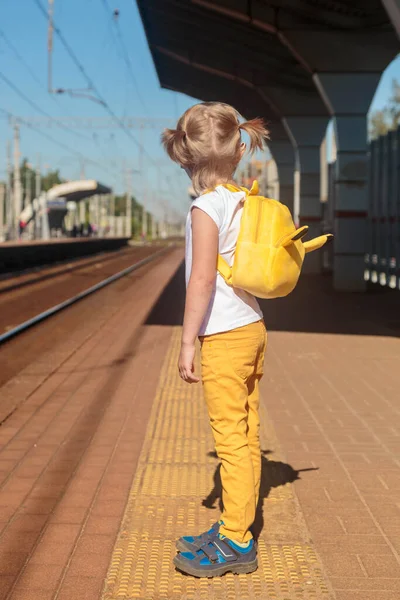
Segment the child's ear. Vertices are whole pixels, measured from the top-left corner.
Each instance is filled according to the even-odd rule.
[[[246,150],[246,143],[244,142],[243,141],[240,145],[240,152],[241,158],[242,158]]]

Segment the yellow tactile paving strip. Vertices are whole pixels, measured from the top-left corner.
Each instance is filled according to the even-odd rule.
[[[218,463],[212,454],[213,445],[200,385],[189,386],[180,380],[176,368],[179,349],[180,328],[175,328],[164,364],[144,444],[119,534],[115,545],[102,600],[235,600],[274,599],[279,600],[333,598],[320,561],[310,540],[290,484],[280,485],[281,472],[286,473],[279,445],[266,411],[263,406],[261,436],[263,447],[273,449],[264,460],[264,505],[263,510],[264,526],[259,542],[259,570],[253,574],[236,576],[231,574],[215,579],[195,579],[176,572],[172,564],[177,536],[200,533],[216,520],[218,510],[205,507],[202,502],[210,493],[214,485],[213,476]]]

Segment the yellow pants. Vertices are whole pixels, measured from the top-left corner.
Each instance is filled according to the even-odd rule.
[[[254,522],[259,493],[261,474],[261,457],[259,437],[259,381],[262,377],[267,335],[263,321],[259,321],[236,329],[200,338],[201,344],[202,381],[217,453],[221,463],[222,501],[224,506],[222,517],[224,524],[220,529],[220,533],[240,543],[248,541],[252,536],[249,529]]]

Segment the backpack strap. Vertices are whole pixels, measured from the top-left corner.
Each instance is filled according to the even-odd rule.
[[[219,254],[218,253],[217,266],[217,270],[219,273],[223,278],[228,285],[232,285],[232,269],[224,258]]]
[[[223,278],[228,285],[232,285],[232,269],[224,258],[218,253],[217,266],[217,270]],[[224,184],[224,187],[230,191],[235,192],[245,191],[246,197],[249,195],[258,195],[259,191],[259,187],[258,182],[254,180],[250,190],[244,187],[239,187],[235,185],[231,184]]]

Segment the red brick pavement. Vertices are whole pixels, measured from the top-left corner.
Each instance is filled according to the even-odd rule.
[[[148,311],[181,260],[181,250],[174,252],[151,268],[121,295],[119,310],[107,320],[54,371],[49,364],[49,375],[3,424],[0,433],[0,597],[15,600],[43,600],[56,597],[60,600],[93,600],[99,597],[115,538],[121,519],[141,446],[161,364],[169,341],[170,329],[159,327],[141,327]]]
[[[174,268],[165,262],[136,283],[134,296],[127,288],[125,309],[114,314],[67,359],[19,407],[0,430],[0,444],[4,445],[0,457],[0,597],[15,600],[76,600],[98,600],[131,483],[160,369],[170,336],[170,328],[159,325],[138,329],[150,297],[156,295]],[[312,538],[338,600],[398,600],[400,596],[400,513],[399,488],[400,340],[393,334],[397,311],[392,298],[372,303],[370,297],[334,295],[318,279],[321,289],[302,286],[287,302],[266,304],[265,313],[270,335],[265,377],[262,384],[263,398],[288,462],[295,470],[317,468],[300,474],[293,487]]]
[[[377,302],[378,316],[371,310],[376,301],[366,298],[335,295],[342,308],[325,315],[326,329],[337,333],[320,333],[322,320],[311,310],[307,314],[299,294],[285,304],[293,320],[293,311],[305,311],[297,332],[275,331],[270,332],[266,372],[262,385],[264,400],[289,463],[296,470],[313,467],[319,469],[299,474],[301,478],[293,486],[315,546],[321,557],[338,600],[399,600],[400,593],[400,341],[386,325],[395,322],[389,312],[385,316],[385,297]],[[346,322],[353,313],[353,335],[346,335]],[[277,318],[271,313],[270,323],[271,329],[283,320],[282,314]],[[368,317],[367,329],[376,333],[364,336],[362,324]],[[394,294],[388,299],[390,308],[396,298]],[[361,310],[354,310],[354,304],[361,304]],[[324,300],[321,292],[317,301]]]

